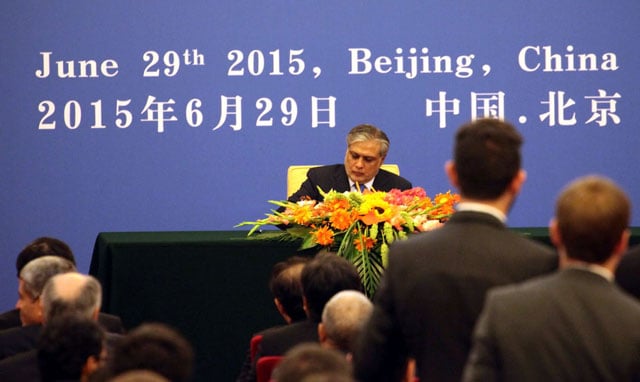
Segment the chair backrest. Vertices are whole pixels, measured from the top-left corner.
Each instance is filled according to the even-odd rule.
[[[287,198],[297,191],[300,187],[306,178],[308,170],[311,168],[321,166],[319,165],[293,165],[289,167],[287,173]],[[400,176],[399,166],[396,164],[383,164],[380,168]]]
[[[257,352],[258,348],[263,336],[261,334],[257,334],[252,337],[250,341],[250,355],[252,362],[255,358],[255,356]]]
[[[275,368],[282,360],[285,356],[263,356],[258,359],[256,365],[256,382],[270,382],[272,373]]]

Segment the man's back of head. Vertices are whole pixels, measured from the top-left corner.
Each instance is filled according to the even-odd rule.
[[[269,288],[276,301],[278,309],[288,322],[293,322],[305,319],[306,315],[303,307],[302,292],[301,274],[305,264],[310,260],[306,257],[294,256],[284,261],[280,262],[274,265],[269,283]]]
[[[18,277],[21,271],[27,263],[37,258],[45,256],[56,256],[64,258],[75,264],[75,258],[69,246],[64,242],[56,238],[48,237],[39,237],[34,240],[23,248],[16,258],[16,269]]]
[[[302,272],[302,280],[303,292],[308,318],[320,323],[322,311],[327,301],[338,292],[344,290],[354,290],[363,291],[361,280],[355,267],[347,260],[334,254],[326,252],[319,252],[304,268]]]
[[[194,356],[192,348],[188,341],[178,332],[166,325],[158,323],[147,323],[136,328],[123,337],[114,350],[109,367],[109,373],[113,376],[117,376],[125,372],[135,370],[150,370],[159,374],[173,382],[188,381],[191,376]]]
[[[43,382],[69,380],[80,380],[84,373],[85,378],[98,367],[102,356],[105,333],[96,321],[72,314],[64,314],[48,322],[39,339],[37,347],[38,364]]]
[[[362,329],[369,318],[373,309],[373,305],[369,299],[361,292],[353,290],[338,291],[325,305],[322,315],[322,321],[319,325],[318,331],[320,340],[323,346],[337,349],[345,353],[353,353],[355,342]]]
[[[481,200],[490,200],[495,199],[502,195],[519,172],[521,164],[520,148],[523,142],[522,137],[513,125],[502,120],[491,118],[485,118],[472,121],[460,127],[456,132],[454,151],[454,161],[458,179],[458,186],[463,197]]]
[[[54,275],[47,283],[43,291],[42,297],[42,301],[45,323],[57,316],[65,314],[76,314],[88,319],[97,320],[98,313],[101,305],[102,292],[100,284],[94,277],[74,272]]]
[[[601,176],[592,175],[579,178],[568,185],[561,193],[556,202],[556,215],[551,225],[550,230],[554,243],[560,247],[560,252],[571,259],[583,262],[601,264],[605,262],[614,254],[625,250],[628,242],[630,214],[631,204],[625,192],[612,181]]]
[[[284,358],[275,369],[273,373],[272,379],[277,382],[323,381],[351,381],[352,372],[351,365],[347,360],[343,354],[335,350],[324,348],[318,344],[312,343],[304,343],[294,347],[285,354]]]

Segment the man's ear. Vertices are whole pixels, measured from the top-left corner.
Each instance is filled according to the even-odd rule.
[[[549,224],[549,231],[550,239],[553,245],[557,248],[561,247],[562,245],[562,239],[559,231],[557,219],[555,218],[556,217],[552,218]]]
[[[448,160],[445,164],[444,169],[447,176],[451,185],[454,187],[459,189],[459,185],[458,176],[457,170],[455,164],[452,160]]]
[[[285,310],[282,304],[279,300],[278,298],[274,298],[274,303],[280,315],[284,318],[285,322],[290,323],[292,321],[290,317]]]
[[[510,191],[515,195],[519,194],[527,178],[527,174],[525,170],[521,169],[520,169],[514,178],[509,186]]]
[[[319,323],[317,329],[319,342],[322,344],[326,341],[326,332],[323,323]]]

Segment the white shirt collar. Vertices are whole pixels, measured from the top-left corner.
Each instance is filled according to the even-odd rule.
[[[566,266],[568,268],[572,268],[581,269],[598,275],[602,277],[611,282],[614,281],[614,274],[608,269],[602,266],[596,264],[582,263],[572,263]]]
[[[460,202],[456,207],[457,211],[473,211],[486,213],[492,215],[498,219],[502,222],[506,224],[507,220],[507,216],[503,212],[496,208],[483,203],[471,202]]]
[[[363,185],[368,189],[371,190],[375,179],[375,177],[368,182]],[[350,186],[350,190],[356,190],[355,186],[355,182],[353,182],[350,178],[349,180]]]

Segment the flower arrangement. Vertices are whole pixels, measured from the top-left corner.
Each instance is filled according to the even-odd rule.
[[[285,229],[276,235],[303,240],[300,249],[325,248],[352,262],[358,270],[367,294],[373,296],[388,261],[389,245],[395,241],[406,239],[409,233],[433,230],[443,224],[454,211],[454,206],[459,200],[459,195],[449,192],[437,194],[432,201],[423,188],[416,187],[405,191],[394,189],[388,192],[373,191],[353,192],[320,191],[324,198],[324,201],[306,200],[297,202],[283,201],[268,201],[280,207],[282,212],[273,210],[265,219],[241,223],[237,226],[254,225],[248,234],[250,236],[264,225],[278,226]]]

